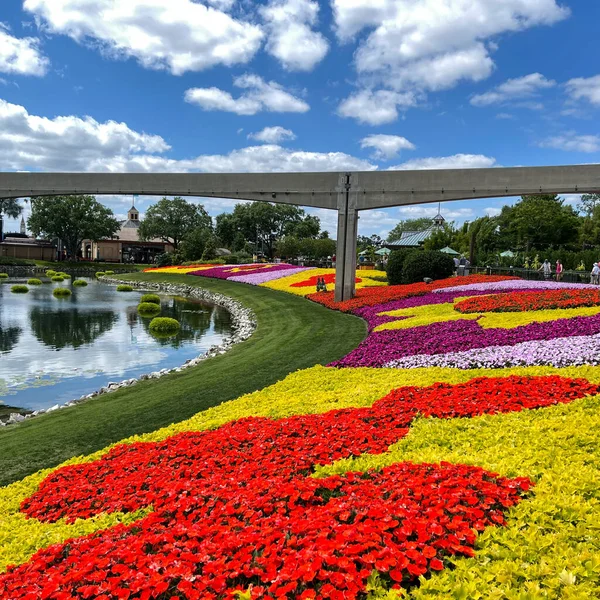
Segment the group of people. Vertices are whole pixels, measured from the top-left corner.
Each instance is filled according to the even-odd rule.
[[[546,280],[549,280],[552,276],[553,271],[551,263],[546,259],[542,265],[538,270],[543,273]],[[555,267],[555,275],[556,281],[562,280],[564,268],[560,260],[557,260]],[[598,272],[600,275],[600,268]]]
[[[455,275],[461,276],[465,276],[469,275],[469,271],[471,263],[464,255],[461,255],[460,260],[458,257],[454,257]]]

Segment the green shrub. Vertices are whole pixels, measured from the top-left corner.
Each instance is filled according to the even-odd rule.
[[[64,272],[57,272],[57,275],[63,277],[65,279],[71,279],[71,275],[68,274]]]
[[[402,274],[404,264],[407,258],[412,254],[419,251],[413,248],[402,248],[404,249],[393,250],[390,254],[388,259],[387,270],[386,268],[388,283],[391,285],[397,285],[403,283]]]
[[[14,258],[1,256],[0,259],[0,265],[19,266],[37,266],[34,260]]]
[[[26,285],[20,284],[16,284],[18,285],[13,285],[11,288],[11,292],[16,293],[26,293],[30,290],[29,289]]]
[[[155,317],[150,323],[149,328],[151,333],[161,335],[176,335],[180,328],[180,323],[175,319],[167,317]]]
[[[57,273],[57,272],[53,270],[47,270],[45,273],[46,276],[50,278],[58,274]]]
[[[7,279],[9,277],[8,273],[0,272],[0,279]]]
[[[73,281],[73,286],[80,287],[84,287],[88,285],[87,281],[81,279],[77,279]]]
[[[139,314],[143,316],[155,316],[159,314],[161,310],[160,305],[152,302],[141,302],[137,308]]]
[[[131,285],[123,284],[119,284],[116,289],[116,291],[121,292],[131,292],[133,291],[133,287]]]
[[[112,270],[107,270],[106,272],[105,270],[105,275],[113,275],[114,273],[114,271]]]
[[[65,278],[60,275],[56,275],[51,278],[51,281],[56,282],[63,282]]]
[[[406,284],[421,282],[424,278],[428,277],[435,280],[446,278],[453,274],[454,270],[454,261],[449,255],[436,251],[419,251],[411,254],[405,260],[402,272],[402,282]]]
[[[165,252],[156,256],[156,261],[155,263],[157,267],[163,267],[170,266],[172,265],[172,261],[171,256],[169,253]]]
[[[32,285],[36,286],[38,285],[42,285],[42,281],[40,279],[34,278],[29,278],[27,282],[28,285]]]
[[[105,275],[105,272],[99,271],[95,273],[96,278],[101,277]]]
[[[58,298],[65,298],[71,296],[72,293],[70,289],[62,287],[58,287],[53,290],[53,295]]]
[[[142,295],[140,302],[143,303],[153,303],[159,305],[160,305],[161,301],[160,297],[159,296],[155,294],[149,293],[150,294],[146,294]]]

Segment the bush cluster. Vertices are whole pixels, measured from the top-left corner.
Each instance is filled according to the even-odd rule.
[[[142,295],[142,296],[140,300],[141,303],[153,303],[159,305],[160,305],[161,301],[159,296],[155,294],[149,293]]]
[[[418,251],[412,253],[407,256],[404,262],[402,272],[402,283],[407,284],[423,281],[424,278],[430,278],[434,280],[447,278],[453,274],[454,270],[454,260],[448,255],[438,251]]]
[[[404,248],[406,249],[393,250],[390,254],[388,259],[387,270],[386,268],[388,283],[391,285],[398,285],[403,283],[402,274],[405,260],[413,253],[419,251],[412,248]]]
[[[54,282],[62,282],[64,281],[64,277],[61,277],[63,276],[56,274],[58,275],[55,275],[50,279]]]
[[[101,277],[105,275],[105,272],[99,271],[95,273],[95,275],[97,278]]]
[[[42,285],[42,281],[40,279],[34,278],[29,278],[27,282],[28,285],[32,285],[36,286],[38,285]]]
[[[68,274],[64,272],[57,272],[56,274],[59,276],[63,277],[63,279],[71,279],[71,275]]]
[[[26,293],[30,290],[29,289],[26,285],[20,284],[16,284],[18,285],[13,285],[11,288],[11,292],[16,293]]]
[[[84,287],[88,285],[87,281],[81,279],[77,279],[73,281],[73,286],[78,287]]]
[[[180,328],[180,323],[175,319],[167,317],[157,317],[151,321],[149,326],[150,332],[155,334],[162,335],[173,335],[177,334]]]
[[[58,287],[53,290],[53,295],[58,298],[63,298],[71,296],[72,293],[70,289],[62,287]]]
[[[8,273],[2,272],[0,272],[0,279],[7,279],[9,277]]]
[[[141,302],[137,308],[138,313],[143,316],[155,316],[159,314],[161,310],[160,305],[152,302]]]
[[[116,291],[121,292],[131,292],[133,291],[133,287],[131,285],[123,284],[119,284],[116,289]]]
[[[114,271],[112,270],[108,270],[103,274],[108,275],[113,275],[114,273]]]
[[[58,274],[57,273],[55,270],[53,270],[50,269],[45,272],[46,277],[48,277],[50,278]]]

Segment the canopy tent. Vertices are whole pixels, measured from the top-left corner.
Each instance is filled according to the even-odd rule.
[[[457,256],[461,254],[449,247],[446,247],[442,249],[439,251],[450,255]]]
[[[508,250],[501,253],[500,252],[500,257],[504,257],[513,258],[515,257],[515,255],[512,251]]]
[[[374,253],[377,255],[389,255],[391,252],[392,251],[388,248],[381,248]]]

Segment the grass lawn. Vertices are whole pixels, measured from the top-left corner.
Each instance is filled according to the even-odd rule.
[[[181,275],[140,273],[119,277],[153,282],[164,281],[194,285],[230,296],[253,310],[257,316],[258,326],[253,336],[224,355],[210,359],[181,373],[146,382],[106,395],[82,405],[48,414],[0,431],[0,485],[5,485],[43,468],[52,467],[71,457],[92,452],[134,434],[144,433],[187,418],[200,411],[274,383],[294,371],[318,364],[325,364],[343,356],[359,344],[366,335],[366,324],[356,317],[336,312],[296,296],[259,287],[220,280]]]

